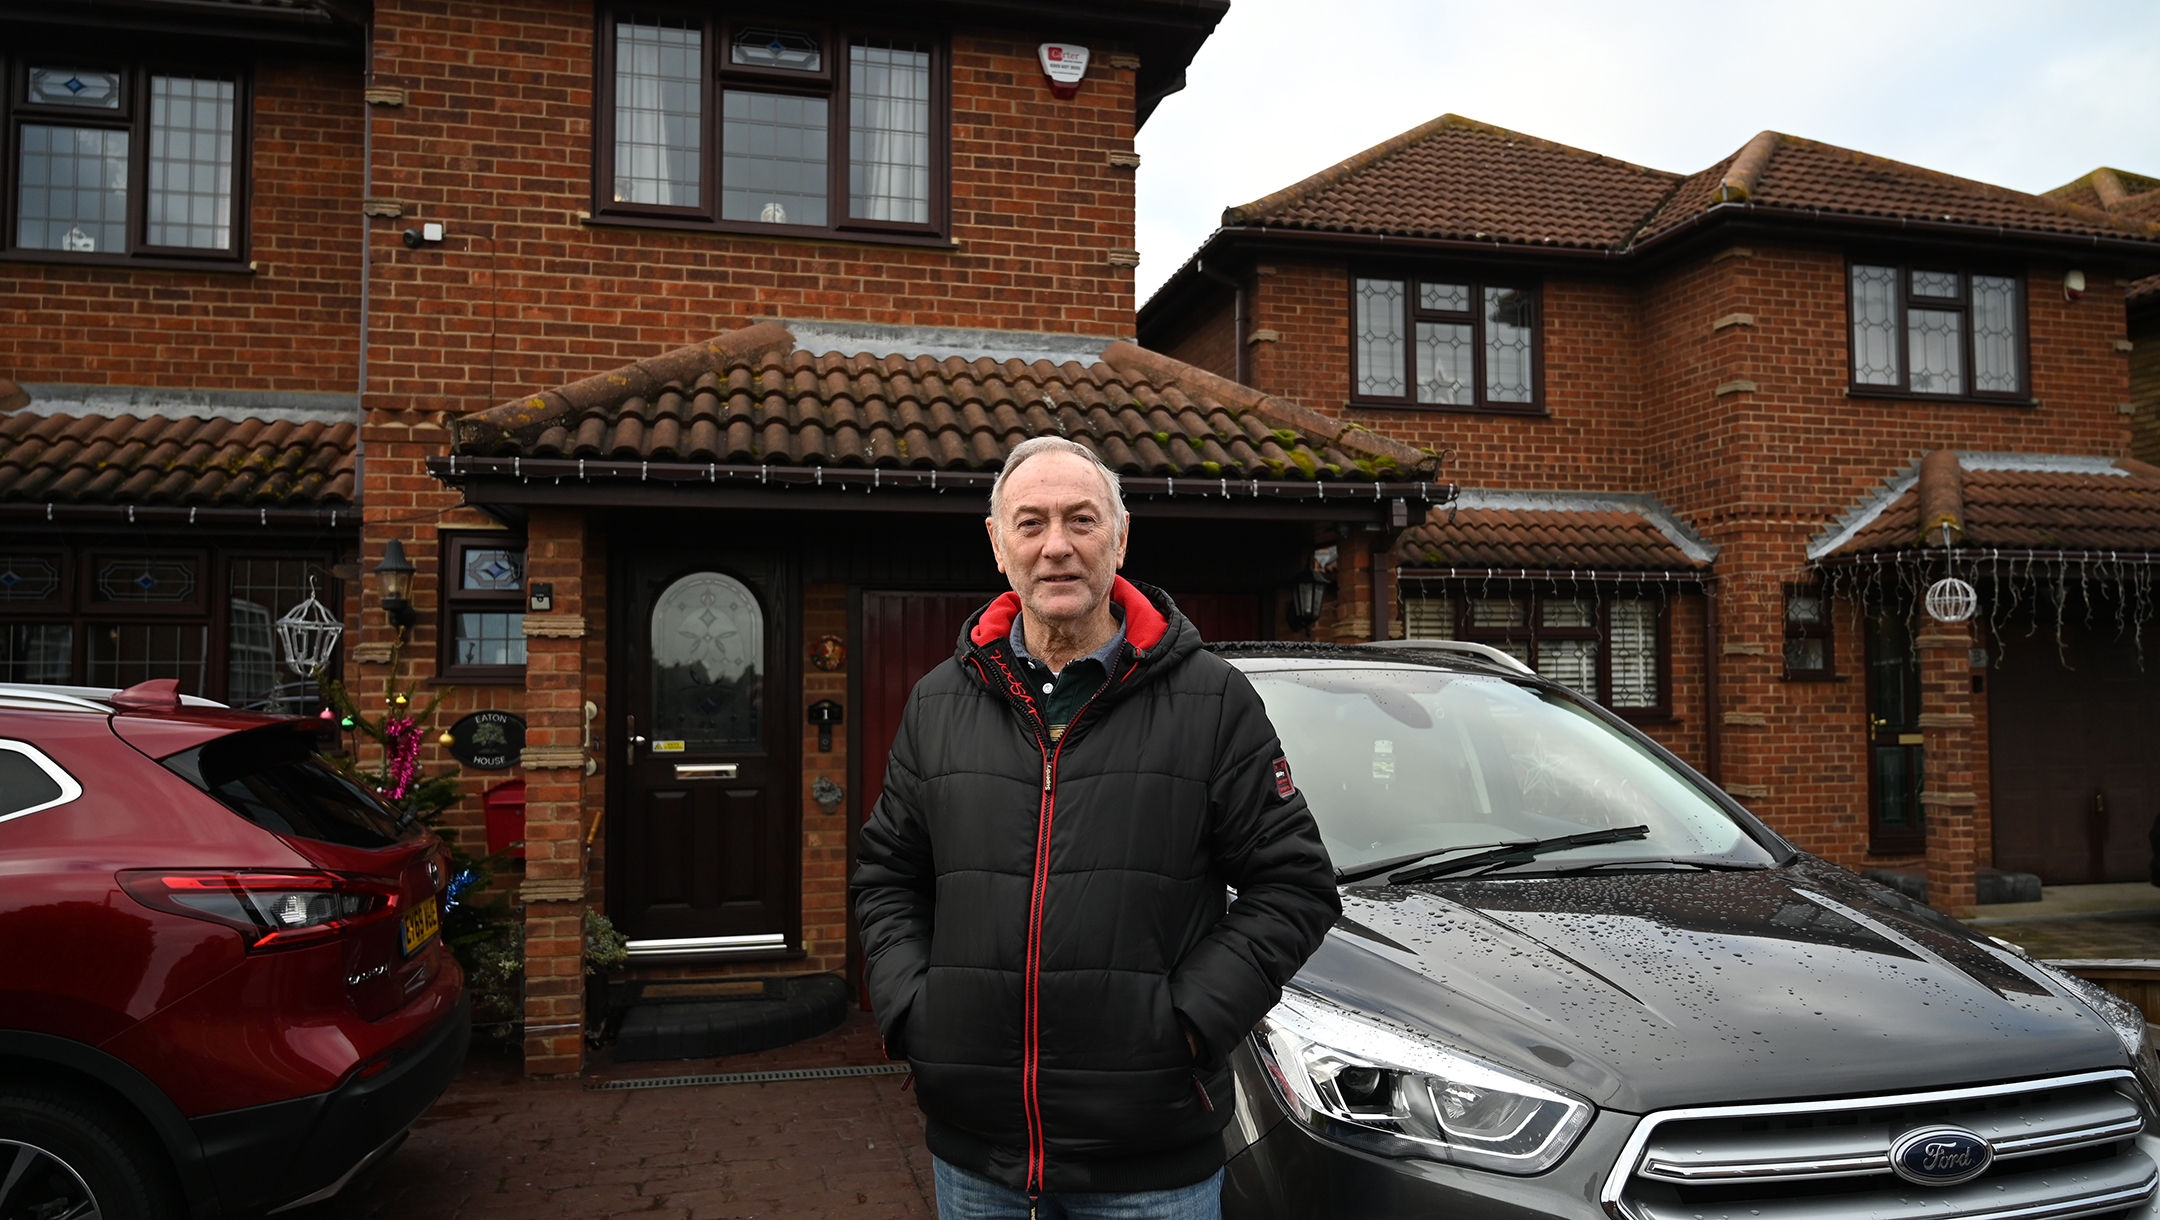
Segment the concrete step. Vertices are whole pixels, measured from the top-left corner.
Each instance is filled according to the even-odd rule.
[[[846,1016],[850,990],[838,975],[814,975],[766,982],[760,991],[745,995],[711,998],[679,994],[683,989],[654,985],[661,995],[649,1000],[640,998],[623,1014],[616,1037],[615,1058],[620,1061],[722,1057],[777,1047],[819,1036],[839,1026]]]
[[[2042,883],[2037,875],[1982,867],[1975,870],[1976,902],[1981,905],[2039,902],[2042,896]],[[1928,888],[1924,869],[1879,869],[1866,869],[1862,875],[1869,879],[1896,889],[1914,901],[1927,902]]]

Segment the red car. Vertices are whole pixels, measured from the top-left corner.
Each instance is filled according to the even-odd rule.
[[[318,722],[243,713],[179,696],[168,679],[120,691],[0,684],[0,1220],[151,1220],[274,1212],[327,1198],[392,1149],[453,1078],[465,1052],[470,1024],[463,974],[438,934],[449,857],[441,842],[317,757]]]

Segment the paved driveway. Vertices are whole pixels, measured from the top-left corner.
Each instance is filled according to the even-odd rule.
[[[303,1214],[307,1220],[512,1220],[637,1216],[705,1220],[760,1217],[928,1218],[934,1216],[930,1155],[923,1144],[922,1118],[900,1075],[750,1084],[614,1090],[592,1087],[611,1080],[882,1063],[872,1023],[857,1012],[835,1035],[762,1055],[658,1064],[598,1065],[581,1081],[524,1081],[513,1058],[477,1051],[458,1080],[372,1178]]]

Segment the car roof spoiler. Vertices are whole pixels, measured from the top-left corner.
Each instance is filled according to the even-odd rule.
[[[1472,657],[1494,663],[1505,669],[1527,675],[1534,675],[1535,671],[1515,656],[1492,646],[1476,642],[1450,639],[1391,639],[1363,642],[1362,647],[1442,652]]]

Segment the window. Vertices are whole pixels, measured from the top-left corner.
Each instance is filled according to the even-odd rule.
[[[734,231],[855,232],[901,239],[936,237],[945,225],[945,72],[942,46],[925,38],[761,18],[728,19],[620,11],[607,19],[600,89],[602,142],[596,170],[597,212],[603,217]]]
[[[321,706],[314,681],[287,666],[275,634],[275,620],[305,600],[311,590],[333,609],[341,604],[330,555],[179,549],[168,544],[144,549],[119,549],[92,545],[0,548],[0,681],[124,688],[150,679],[175,678],[182,693],[212,698],[246,709],[305,715]]]
[[[438,671],[443,677],[471,681],[522,682],[527,653],[523,625],[526,602],[524,539],[501,531],[442,532],[444,558],[442,652]]]
[[[239,72],[33,58],[11,64],[5,168],[8,249],[17,256],[114,263],[240,261],[245,249],[244,205],[246,82]]]
[[[1949,269],[1856,263],[1850,265],[1851,379],[1855,389],[1864,392],[2019,400],[2027,396],[2024,298],[2021,279],[2014,276]]]
[[[1783,651],[1786,678],[1790,681],[1835,678],[1832,629],[1829,605],[1822,586],[1815,584],[1784,586],[1783,599],[1784,640]]]
[[[1356,276],[1352,280],[1353,400],[1360,403],[1531,412],[1539,403],[1538,298],[1534,288],[1457,278],[1437,280]]]
[[[1640,596],[1598,597],[1482,590],[1474,596],[1405,593],[1405,630],[1410,638],[1462,639],[1489,644],[1516,657],[1541,674],[1624,714],[1653,719],[1668,714],[1664,601]]]

